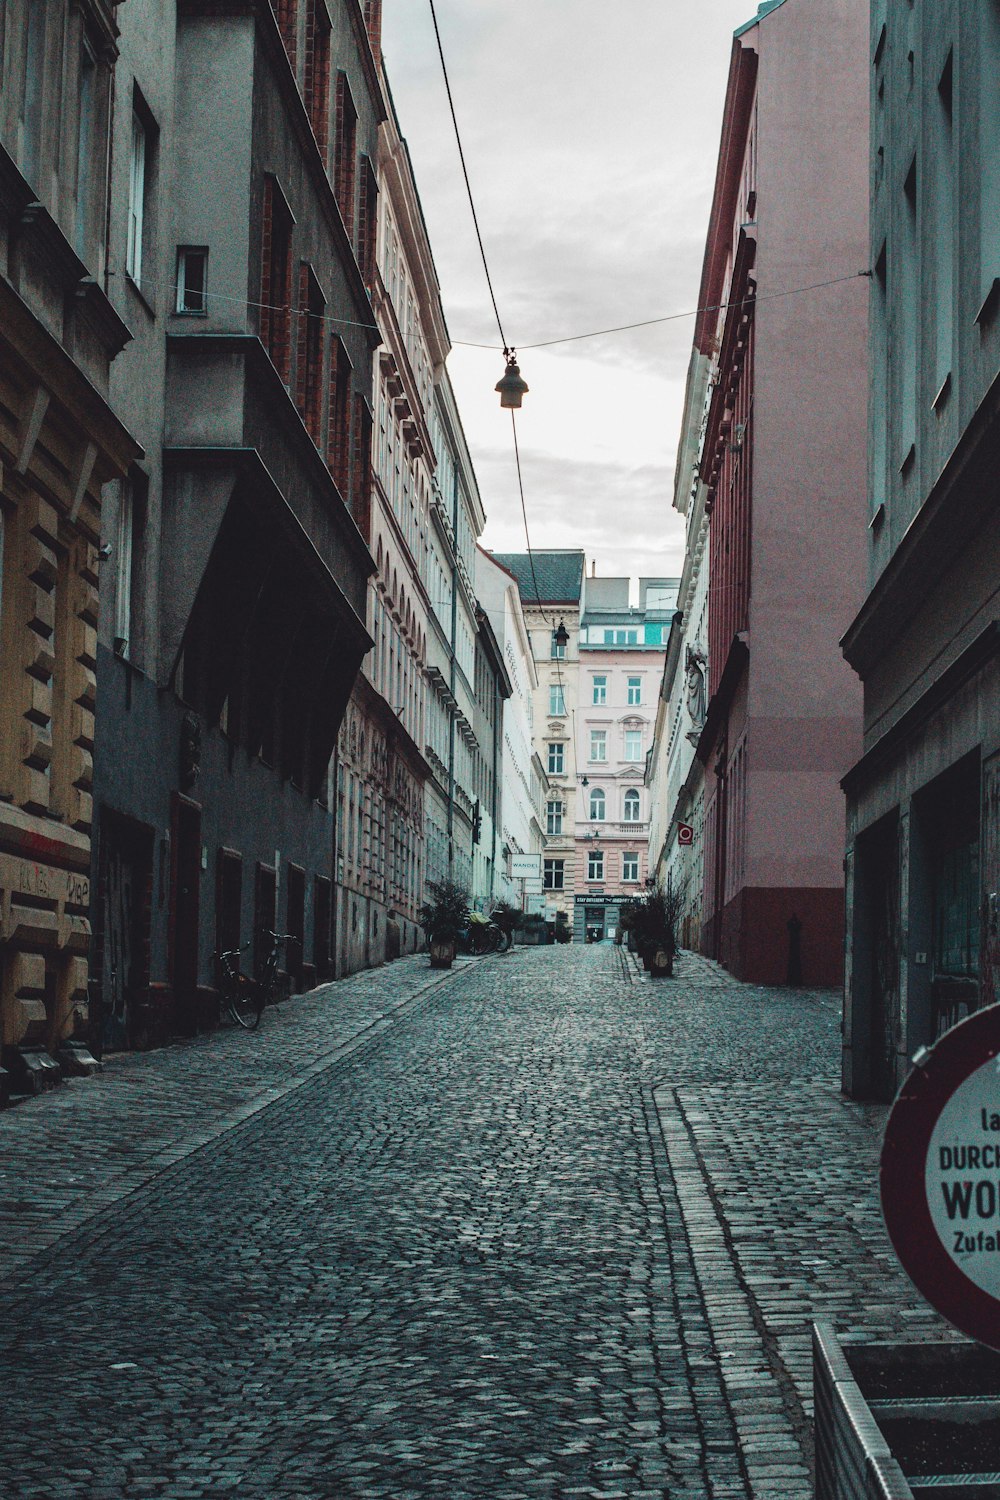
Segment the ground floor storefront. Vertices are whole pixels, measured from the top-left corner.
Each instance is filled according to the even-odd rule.
[[[979,1006],[1000,999],[1000,924],[997,893],[1000,888],[1000,629],[992,625],[937,683],[920,716],[902,720],[887,742],[859,763],[847,778],[848,806],[847,889],[847,975],[843,1073],[845,1089],[851,1094],[891,1099],[905,1076],[914,1053]]]

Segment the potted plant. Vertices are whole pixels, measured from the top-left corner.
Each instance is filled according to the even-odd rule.
[[[431,967],[445,969],[451,968],[455,955],[457,939],[468,927],[470,911],[467,893],[455,882],[444,880],[438,882],[427,882],[430,899],[420,907],[419,921],[428,941]]]
[[[653,977],[672,977],[676,948],[676,926],[682,904],[682,894],[671,886],[666,887],[654,886],[643,900],[640,924],[643,938],[642,948],[644,965]]]

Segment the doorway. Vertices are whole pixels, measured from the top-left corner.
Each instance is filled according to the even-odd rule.
[[[194,1035],[198,1028],[198,957],[201,861],[201,807],[175,792],[173,813],[172,864],[170,931],[170,973],[173,990],[177,1028],[183,1035]]]

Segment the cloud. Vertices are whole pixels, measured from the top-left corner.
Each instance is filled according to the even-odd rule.
[[[521,348],[521,368],[531,390],[518,421],[533,546],[586,546],[602,572],[680,571],[682,524],[671,507],[673,467],[694,323],[689,316],[641,329],[531,351],[532,343],[695,310],[714,178],[733,28],[752,14],[754,0],[717,0],[695,7],[677,0],[542,0],[521,17],[505,0],[435,0],[471,181],[506,337]],[[455,347],[448,366],[487,512],[489,544],[521,550],[523,537],[508,414],[500,411],[493,387],[502,372],[497,330],[468,205],[428,8],[411,0],[385,0],[383,42],[401,126],[408,142],[441,283],[444,313],[453,339],[487,343],[487,351]]]

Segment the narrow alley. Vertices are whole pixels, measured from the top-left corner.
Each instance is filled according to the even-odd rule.
[[[0,1244],[15,1272],[0,1284],[0,1359],[5,1373],[0,1495],[199,1500],[224,1496],[514,1500],[530,1497],[806,1497],[810,1491],[810,1321],[818,1316],[855,1333],[942,1335],[897,1268],[880,1222],[875,1181],[881,1112],[845,1101],[839,1091],[839,996],[738,985],[708,960],[681,954],[676,980],[651,982],[620,949],[607,945],[520,949],[436,975],[421,956],[323,988],[266,1014],[259,1034],[224,1031],[164,1050],[109,1058],[104,1070],[0,1117]]]

